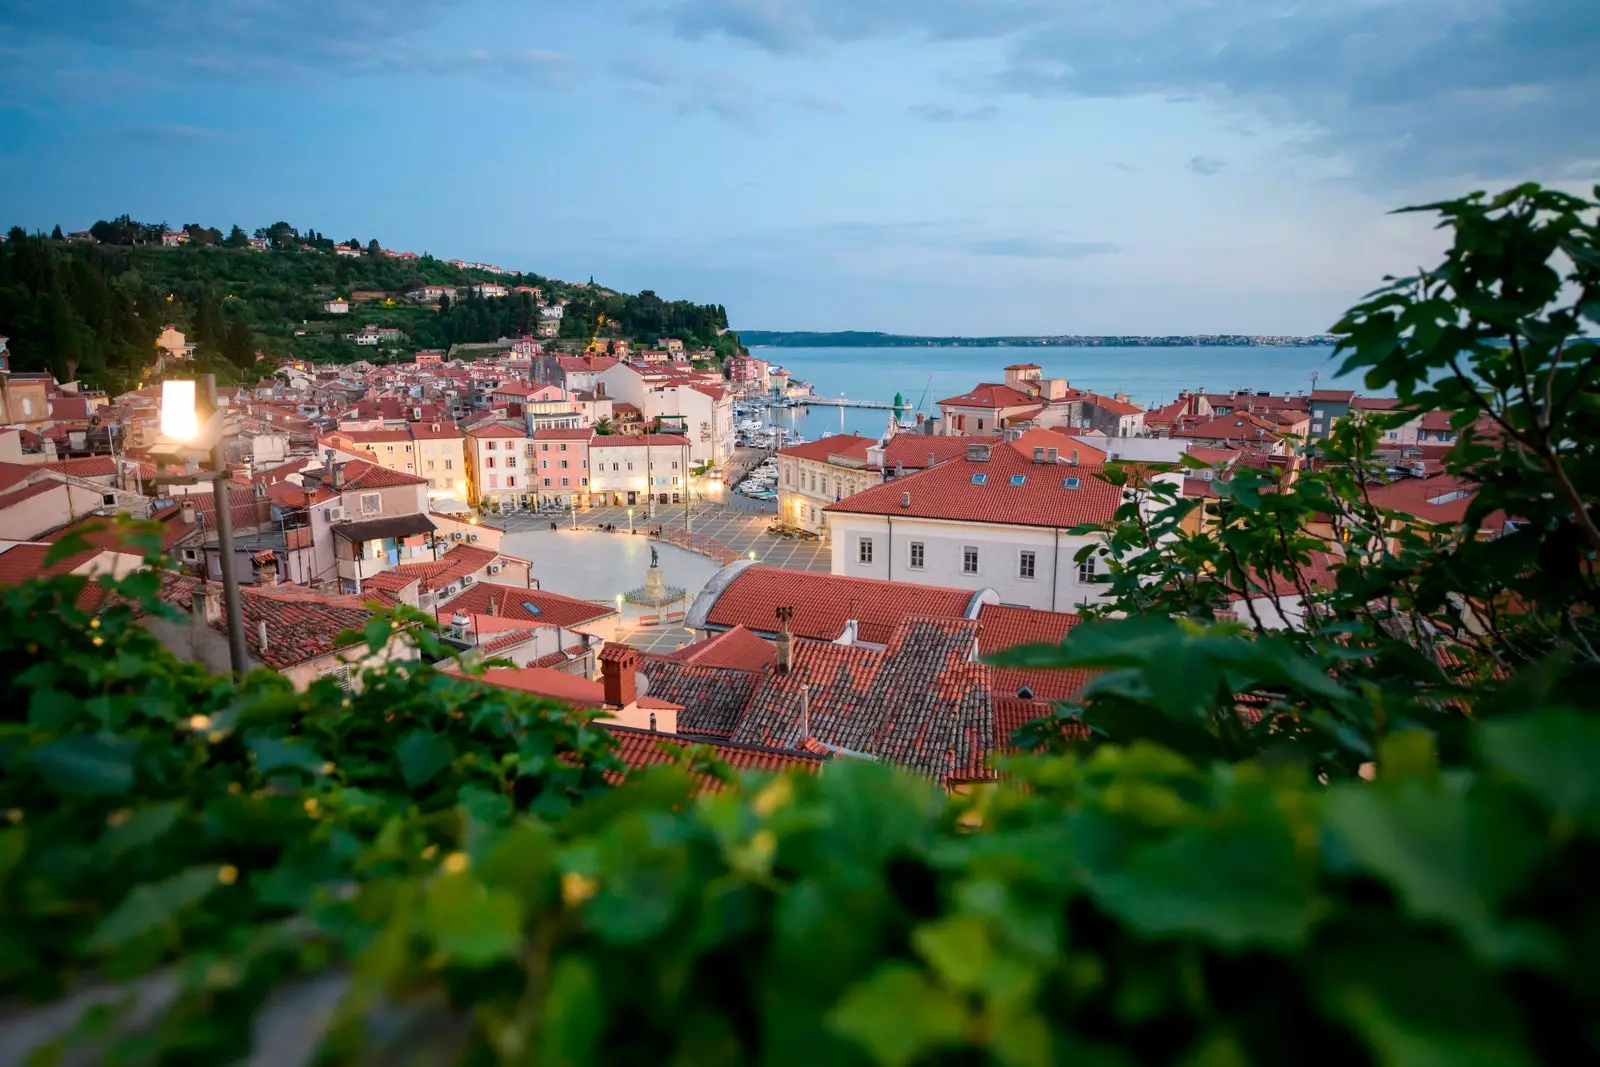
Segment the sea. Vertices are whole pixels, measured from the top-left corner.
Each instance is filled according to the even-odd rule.
[[[818,396],[892,402],[897,392],[922,413],[937,416],[936,401],[962,393],[980,382],[1003,382],[1005,365],[1036,362],[1046,377],[1065,377],[1073,387],[1108,395],[1127,393],[1133,402],[1147,406],[1173,401],[1182,390],[1217,392],[1241,389],[1291,395],[1314,387],[1355,389],[1367,395],[1393,395],[1385,391],[1364,389],[1359,374],[1339,378],[1332,347],[1285,348],[1202,346],[1170,347],[1102,347],[933,346],[828,348],[768,347],[752,349],[752,355],[787,369],[795,378],[811,383]],[[812,439],[827,433],[857,433],[880,437],[890,414],[887,410],[820,407],[773,411],[770,418]]]

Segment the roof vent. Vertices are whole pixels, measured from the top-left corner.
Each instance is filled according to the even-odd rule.
[[[911,494],[908,490],[902,493],[901,504],[901,508],[908,509],[911,505]]]
[[[974,443],[967,446],[967,461],[972,462],[990,462],[990,446],[986,443]]]
[[[1048,448],[1046,451],[1046,462],[1053,464],[1059,462],[1059,450],[1056,448]]]
[[[1017,691],[1017,698],[1025,700],[1033,700],[1035,697],[1033,690],[1028,685],[1022,685]]]
[[[1071,452],[1069,461],[1071,466],[1076,467],[1079,463],[1079,450],[1075,448]]]
[[[1045,461],[1046,451],[1044,447],[1033,447],[1033,462],[1037,463],[1041,463]]]

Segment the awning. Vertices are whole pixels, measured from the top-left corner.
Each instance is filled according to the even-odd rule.
[[[332,526],[331,530],[336,537],[352,543],[361,543],[374,540],[403,538],[432,532],[437,528],[426,515],[410,514],[355,522],[339,523]]]

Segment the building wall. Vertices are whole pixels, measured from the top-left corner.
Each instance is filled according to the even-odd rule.
[[[535,451],[531,462],[537,464],[532,473],[537,479],[537,492],[540,503],[587,506],[591,496],[589,442],[585,440],[537,440],[529,444]]]
[[[952,588],[996,590],[1001,602],[1048,610],[1067,611],[1102,598],[1104,586],[1081,581],[1075,553],[1098,538],[1072,535],[1050,529],[895,517],[836,514],[830,516],[832,543],[831,572],[838,575],[878,578]],[[978,549],[978,572],[969,574],[963,567],[965,548]],[[1034,552],[1034,577],[1026,578],[1021,575],[1021,552]],[[860,545],[862,537],[872,539],[872,562],[861,562]],[[923,544],[923,567],[912,567],[911,544]]]
[[[779,455],[779,514],[783,521],[820,536],[826,536],[830,518],[822,511],[827,505],[881,483],[883,475],[873,470],[850,468],[795,456]]]
[[[468,498],[468,474],[464,436],[438,438],[425,438],[414,442],[417,469],[413,473],[429,480],[427,495],[430,500],[454,500],[466,502]]]
[[[652,494],[651,504],[661,505],[661,496],[666,495],[668,504],[681,502],[688,489],[689,448],[681,446],[645,446],[624,438],[598,438],[591,444],[590,457],[591,465],[590,476],[593,495],[605,494],[607,503],[643,504],[646,493]],[[646,470],[647,457],[652,469]]]
[[[39,494],[0,511],[0,538],[11,540],[30,540],[46,532],[68,524],[106,506],[103,501],[107,495],[119,497],[123,495],[109,488],[98,492],[84,485],[73,485],[60,482],[50,491]]]

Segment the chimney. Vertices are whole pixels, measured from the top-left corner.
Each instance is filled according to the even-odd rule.
[[[603,699],[608,707],[625,708],[637,702],[637,680],[636,673],[641,657],[636,650],[626,645],[613,642],[606,645],[600,654],[603,692]]]
[[[276,557],[268,556],[264,560],[257,560],[255,568],[256,582],[258,586],[269,587],[277,584],[278,576]]]
[[[847,619],[844,630],[835,643],[841,645],[855,645],[858,639],[859,623],[857,619]]]
[[[220,583],[209,581],[204,581],[201,596],[203,621],[208,625],[218,623],[223,617],[222,594],[222,588]]]
[[[267,624],[264,618],[257,621],[258,651],[265,652],[269,646],[269,638]]]
[[[902,492],[901,507],[908,510],[911,505],[911,495],[910,491],[906,491]]]
[[[797,747],[802,745],[811,738],[811,728],[809,710],[809,693],[810,685],[802,684],[800,688],[800,695],[801,707],[799,725],[799,736],[797,740]]]
[[[980,462],[987,463],[990,459],[990,446],[986,443],[982,444],[969,444],[967,447],[967,453],[966,457],[969,462]]]
[[[1041,463],[1045,462],[1046,454],[1046,449],[1042,446],[1033,447],[1033,463]]]
[[[191,526],[195,524],[197,519],[196,510],[193,502],[186,496],[181,505],[180,513],[182,524]]]
[[[1046,451],[1046,461],[1051,464],[1059,463],[1059,450],[1056,448],[1048,448]]]
[[[934,453],[930,452],[927,457],[927,467],[931,468],[935,466],[937,462],[937,459]]]
[[[1070,452],[1070,466],[1077,467],[1079,463],[1079,450],[1075,448]]]
[[[793,613],[793,606],[781,606],[776,609],[776,616],[780,622],[780,628],[775,640],[776,657],[775,670],[779,676],[786,676],[791,672],[793,664],[793,638],[788,625]]]

